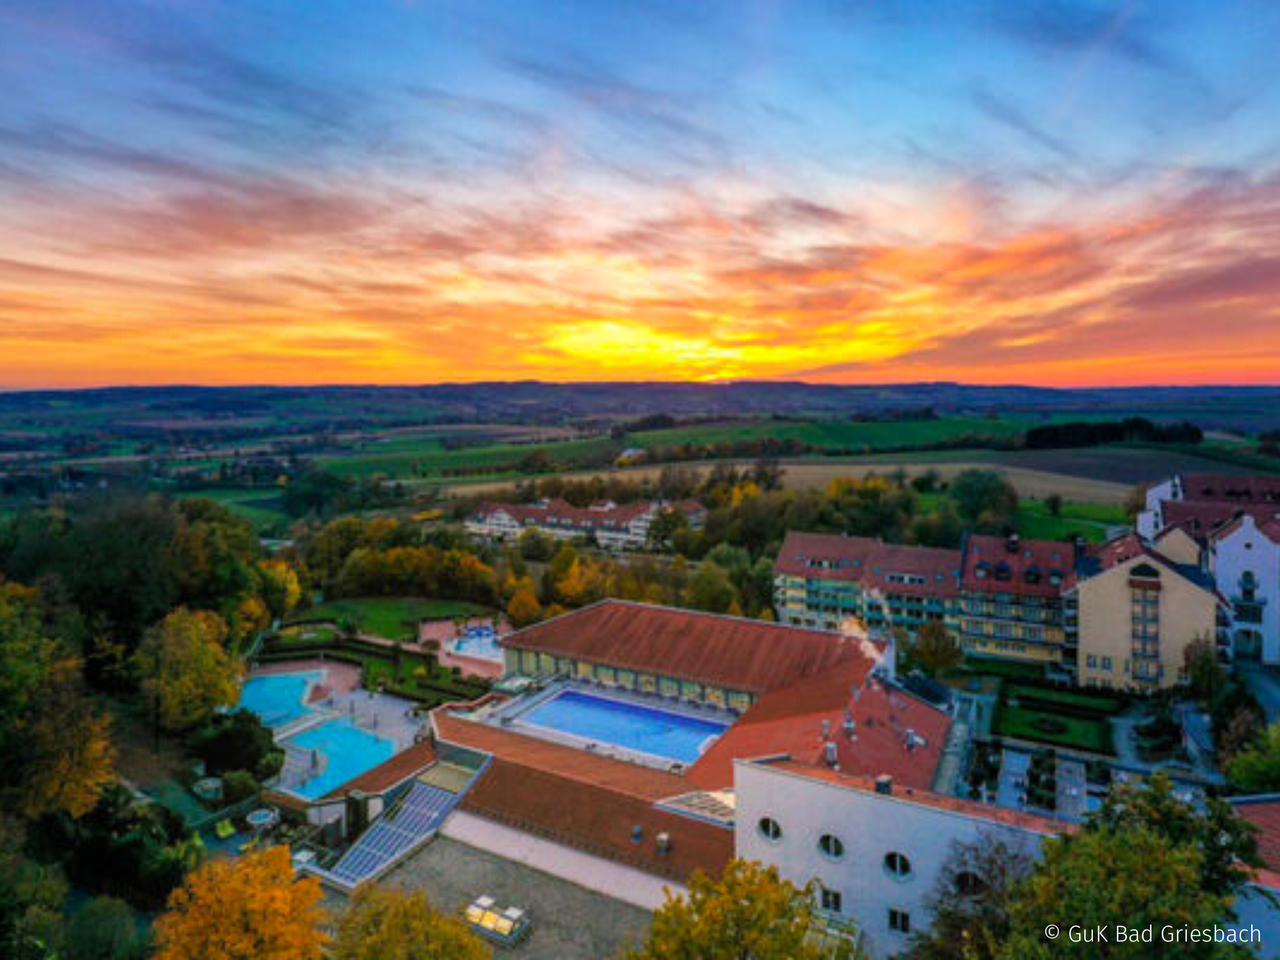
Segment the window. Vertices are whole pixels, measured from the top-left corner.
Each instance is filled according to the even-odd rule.
[[[758,832],[762,838],[771,843],[776,843],[781,839],[782,831],[780,826],[777,821],[769,817],[763,817],[758,824]]]
[[[889,910],[889,926],[891,930],[905,934],[910,932],[910,916],[907,911],[891,908]]]
[[[899,879],[904,879],[910,875],[911,871],[911,865],[909,859],[903,854],[896,852],[889,852],[884,859],[884,865],[887,872],[892,876]]]
[[[1107,656],[1103,656],[1101,662],[1103,670],[1110,672],[1113,668],[1113,662],[1111,657]]]
[[[1097,667],[1097,656],[1092,654],[1086,655],[1086,666],[1092,669]]]
[[[837,861],[843,859],[844,853],[844,849],[842,841],[837,837],[831,834],[825,834],[820,837],[818,846],[822,855],[828,859]]]
[[[830,890],[825,887],[821,887],[820,892],[820,901],[822,910],[833,913],[841,913],[842,899],[839,891]]]

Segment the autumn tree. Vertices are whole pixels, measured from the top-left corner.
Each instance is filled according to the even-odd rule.
[[[215,859],[189,877],[170,897],[168,909],[155,923],[156,960],[253,960],[260,957],[275,960],[320,960],[326,939],[322,926],[321,891],[317,880],[309,876],[295,881],[288,848],[278,845],[236,860]]]
[[[1211,703],[1221,694],[1228,682],[1227,674],[1218,659],[1216,645],[1212,639],[1205,636],[1199,636],[1184,648],[1184,670],[1191,690],[1196,700],[1202,703]]]
[[[95,806],[103,789],[114,780],[114,752],[109,738],[110,720],[83,691],[81,662],[58,643],[43,636],[43,614],[39,592],[16,584],[0,584],[0,804],[28,819],[63,810],[77,818]]]
[[[1230,898],[1212,894],[1201,887],[1202,857],[1192,845],[1176,845],[1146,826],[1120,834],[1104,830],[1084,830],[1075,835],[1046,840],[1043,859],[1029,879],[1018,887],[1013,900],[1010,938],[998,956],[1010,960],[1053,960],[1068,958],[1144,960],[1152,955],[1149,943],[1073,943],[1064,936],[1049,944],[1043,934],[1049,924],[1113,928],[1116,923],[1139,929],[1172,925],[1181,928],[1209,928],[1226,920]],[[1230,956],[1213,944],[1180,944],[1178,955],[1189,960]]]
[[[28,859],[25,854],[26,833],[20,823],[0,815],[0,956],[14,960],[44,960],[56,956],[63,937],[62,910],[69,889],[59,870],[43,866]]]
[[[814,941],[815,922],[812,889],[800,888],[781,878],[776,868],[738,859],[729,862],[720,878],[711,878],[698,870],[689,881],[687,895],[671,896],[653,915],[647,944],[626,954],[628,960],[824,960],[854,957],[852,945],[843,939],[831,946]]]
[[[1012,525],[1016,517],[1018,506],[1018,496],[1014,488],[999,472],[985,469],[967,469],[959,473],[951,482],[948,493],[961,519],[985,532],[1000,533]]]
[[[528,587],[522,587],[512,597],[506,608],[507,617],[515,628],[521,628],[537,622],[542,618],[542,609],[532,588]]]
[[[81,960],[141,960],[146,951],[146,940],[139,930],[132,910],[124,901],[114,897],[102,896],[95,898],[76,911],[67,926],[66,939],[69,956]]]
[[[459,920],[441,913],[428,901],[424,893],[377,885],[365,885],[358,890],[339,919],[330,952],[334,960],[486,960],[493,955],[491,949]]]
[[[913,658],[925,672],[933,677],[958,667],[963,657],[962,650],[940,621],[930,621],[920,626],[911,650]]]
[[[150,703],[155,704],[159,725],[170,732],[187,730],[207,720],[216,708],[234,703],[237,696],[238,665],[222,646],[227,637],[227,624],[218,615],[205,611],[194,611],[179,607],[148,632],[134,659],[134,667],[140,686]]]
[[[1238,751],[1227,764],[1226,772],[1233,787],[1241,793],[1265,793],[1280,790],[1280,722],[1267,727],[1260,736]]]
[[[914,934],[905,955],[910,960],[995,960],[1009,936],[1013,893],[1018,883],[1029,877],[1033,869],[1035,848],[1030,845],[1016,845],[991,832],[967,843],[953,842],[930,896],[931,923]]]

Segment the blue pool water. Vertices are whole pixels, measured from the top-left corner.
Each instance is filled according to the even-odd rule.
[[[680,714],[657,708],[623,702],[574,690],[566,690],[537,706],[520,718],[521,722],[553,729],[593,741],[609,744],[686,763],[695,762],[709,738],[723,733],[727,724]]]
[[[462,636],[453,641],[452,648],[455,654],[502,662],[504,653],[497,643],[497,633],[490,627],[469,627]]]
[[[395,752],[395,743],[358,728],[344,717],[323,723],[289,738],[288,743],[308,751],[316,750],[328,760],[323,772],[303,785],[292,788],[293,792],[310,799],[321,796],[389,759]]]
[[[259,716],[263,723],[273,728],[283,726],[311,711],[304,701],[309,684],[324,679],[321,671],[269,675],[250,678],[242,687],[239,702],[240,707],[248,709]]]

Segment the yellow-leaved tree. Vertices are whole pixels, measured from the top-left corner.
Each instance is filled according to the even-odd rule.
[[[156,705],[160,726],[171,731],[187,730],[207,720],[216,708],[234,703],[237,697],[238,665],[223,645],[228,633],[227,625],[216,613],[178,608],[147,633],[134,658],[134,666],[140,685],[150,704]]]
[[[690,878],[687,896],[670,896],[652,918],[648,942],[640,949],[627,952],[626,960],[853,960],[860,955],[850,940],[825,934],[815,921],[812,889],[798,887],[781,878],[776,868],[735,858],[726,867],[721,877],[712,878],[699,871]]]
[[[422,892],[411,892],[392,887],[367,885],[358,890],[338,922],[336,935],[329,952],[335,960],[488,960],[492,955],[491,949],[458,919],[444,915],[434,908]]]
[[[320,905],[321,892],[317,879],[310,877],[295,880],[287,847],[278,845],[235,860],[215,859],[194,873],[170,897],[168,909],[155,923],[156,960],[320,960],[327,937],[322,926],[326,917]]]

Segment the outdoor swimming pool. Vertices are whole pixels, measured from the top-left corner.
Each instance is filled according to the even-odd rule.
[[[503,662],[503,652],[497,641],[497,634],[491,626],[471,626],[466,628],[463,635],[454,640],[451,645],[452,652],[460,656],[467,656],[499,662]]]
[[[690,764],[699,757],[711,739],[723,733],[729,724],[644,705],[631,703],[574,690],[564,690],[520,717],[519,724],[557,730],[589,741],[615,745],[622,748]]]
[[[309,752],[315,749],[325,760],[323,772],[303,784],[290,788],[293,792],[309,799],[319,797],[389,759],[395,752],[394,742],[361,729],[345,718],[338,718],[308,729],[290,738],[285,742]]]
[[[305,703],[307,690],[311,684],[321,682],[324,677],[323,671],[304,672],[258,676],[248,679],[242,687],[238,705],[257,714],[264,724],[273,728],[281,727],[312,711]]]

